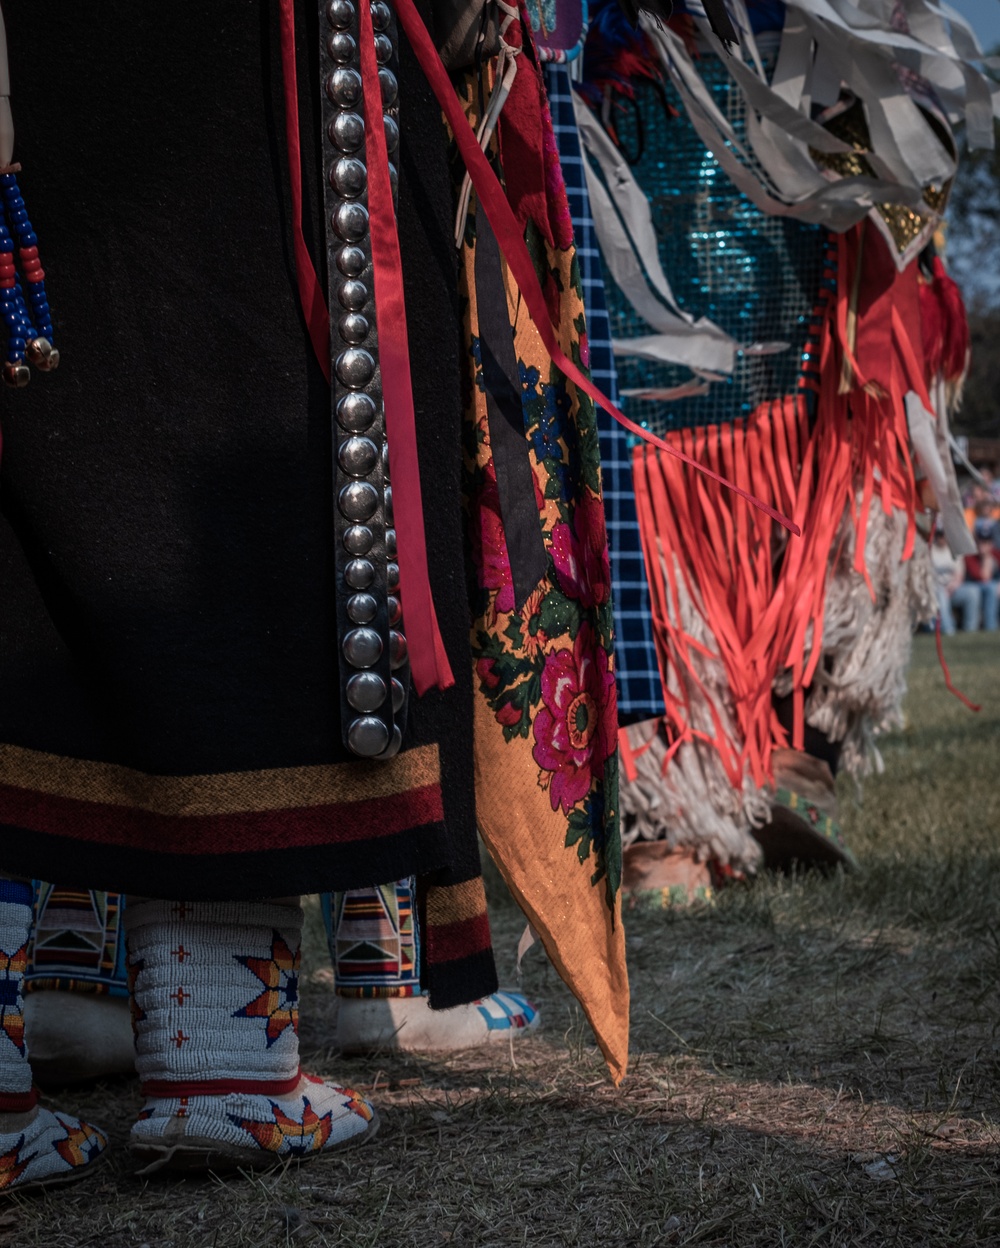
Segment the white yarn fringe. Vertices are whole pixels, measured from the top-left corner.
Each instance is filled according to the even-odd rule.
[[[631,782],[620,768],[620,808],[623,814],[623,842],[626,846],[638,840],[664,840],[673,848],[691,851],[700,862],[713,857],[738,869],[754,870],[762,854],[749,829],[767,821],[770,807],[767,796],[746,775],[741,791],[734,787],[714,747],[697,739],[683,742],[664,767],[668,746],[653,720],[628,727],[628,738],[635,755],[637,777]],[[715,653],[716,641],[691,595],[675,555],[674,576],[678,589],[680,625],[689,636],[713,653],[711,657],[692,649],[692,661],[707,697],[688,678],[682,686],[691,699],[691,728],[714,736],[713,705],[730,740],[740,742],[724,666]],[[676,695],[681,694],[683,675],[673,664],[668,670],[668,688]],[[666,577],[661,546],[661,576]],[[651,745],[643,748],[653,734]]]
[[[905,563],[902,558],[908,517],[898,510],[888,517],[875,500],[870,511],[864,552],[874,595],[853,567],[856,537],[853,518],[845,513],[834,549],[840,551],[839,563],[831,569],[827,590],[821,658],[805,708],[807,722],[841,745],[840,766],[857,781],[884,768],[876,737],[903,723],[902,704],[906,691],[906,672],[911,658],[913,634],[918,623],[933,619],[937,610],[929,547],[918,535],[913,556]],[[786,692],[790,686],[787,676],[777,682],[778,692]]]
[[[620,807],[624,816],[622,837],[625,847],[641,840],[664,840],[673,849],[690,851],[699,862],[712,858],[741,870],[755,870],[762,854],[749,829],[766,821],[770,805],[765,795],[746,777],[742,793],[734,788],[715,750],[705,742],[684,742],[663,769],[668,746],[658,731],[651,745],[635,759],[638,776],[632,782],[620,771]],[[653,721],[628,727],[630,744],[638,749],[657,725]]]

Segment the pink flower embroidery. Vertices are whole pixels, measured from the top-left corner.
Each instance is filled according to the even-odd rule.
[[[610,570],[602,501],[585,489],[573,511],[572,525],[559,521],[552,529],[551,550],[560,587],[568,597],[577,599],[586,610],[604,604],[608,599],[610,592]]]
[[[614,674],[609,669],[607,653],[595,639],[591,625],[582,623],[572,650],[562,648],[548,656],[541,678],[543,704],[534,718],[534,760],[543,771],[550,773],[549,794],[552,809],[568,812],[588,794],[592,784],[593,772],[609,757],[616,744],[616,703]]]
[[[475,663],[476,672],[484,688],[492,693],[498,688],[501,682],[495,671],[494,659],[480,658]]]

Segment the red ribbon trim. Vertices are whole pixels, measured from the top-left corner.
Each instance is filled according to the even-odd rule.
[[[793,521],[754,496],[633,422],[588,379],[562,351],[547,312],[545,301],[534,266],[504,191],[479,145],[433,42],[411,0],[396,0],[395,8],[398,20],[417,55],[424,73],[447,119],[479,200],[488,218],[531,317],[554,364],[571,381],[634,435],[688,464],[732,491],[797,535],[802,532]]]
[[[980,704],[976,704],[954,686],[946,660],[944,655],[940,616],[935,622],[935,635],[937,654],[947,690],[959,699],[970,711],[978,713],[982,709]]]
[[[310,339],[319,364],[328,382],[331,378],[329,313],[325,297],[304,238],[302,226],[302,198],[301,151],[298,112],[298,99],[295,43],[294,0],[280,0],[280,36],[285,108],[286,138],[292,208],[293,248],[298,292]]]
[[[425,537],[401,259],[391,187],[383,121],[381,94],[369,0],[361,0],[358,6],[361,74],[363,86],[369,193],[368,199],[382,390],[390,459],[402,598],[405,606],[406,631],[412,678],[419,696],[432,687],[446,689],[455,683],[441,636],[430,586]]]

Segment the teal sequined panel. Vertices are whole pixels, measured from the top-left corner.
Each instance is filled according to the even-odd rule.
[[[651,85],[635,81],[636,104],[623,99],[613,115],[621,146],[633,164],[633,172],[649,198],[661,263],[680,307],[696,317],[707,316],[741,344],[784,341],[791,346],[779,354],[763,356],[738,355],[732,378],[712,384],[708,394],[672,401],[625,399],[626,414],[655,432],[729,422],[749,414],[761,404],[795,392],[805,363],[803,353],[823,276],[828,234],[823,228],[765,214],[735,188],[688,121],[679,97],[669,84],[665,88],[666,99],[680,115],[666,116],[661,94]],[[692,378],[688,368],[617,356],[620,389],[675,387]],[[745,104],[724,68],[712,56],[703,56],[698,66],[717,103],[742,138],[745,128]],[[613,280],[605,279],[613,338],[625,339],[655,332],[635,312]]]

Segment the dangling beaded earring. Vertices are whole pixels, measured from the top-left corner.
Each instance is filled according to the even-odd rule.
[[[53,330],[37,243],[16,179],[20,166],[12,162],[14,134],[9,104],[9,78],[3,17],[0,11],[0,311],[7,328],[7,349],[3,369],[4,382],[13,387],[25,386],[30,379],[29,362],[41,371],[51,371],[59,365],[59,352],[53,347]],[[15,265],[15,238],[21,273],[20,278]]]
[[[27,214],[14,171],[18,165],[0,165],[0,191],[2,195],[3,217],[0,221],[0,304],[7,327],[7,353],[3,369],[4,382],[17,388],[26,385],[30,378],[28,361],[41,371],[51,371],[59,365],[59,351],[52,345],[53,331],[42,269],[38,256],[37,239]],[[15,266],[13,233],[16,237],[21,270],[28,293],[27,303]]]

